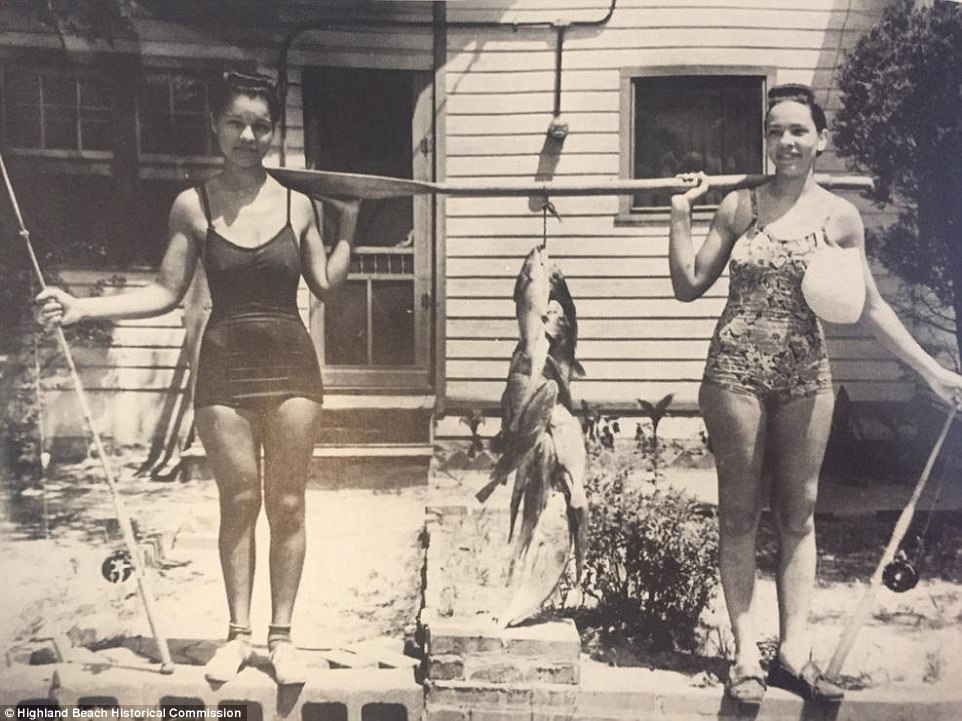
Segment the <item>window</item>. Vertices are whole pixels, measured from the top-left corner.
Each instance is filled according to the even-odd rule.
[[[679,173],[703,170],[711,175],[762,172],[764,168],[763,139],[763,101],[767,76],[759,74],[685,74],[683,69],[677,74],[636,77],[628,76],[623,84],[623,92],[628,91],[632,130],[627,134],[630,147],[627,160],[629,177],[638,178],[670,177]],[[632,196],[627,212],[636,212],[667,208],[671,194],[664,191],[642,191]],[[723,195],[723,191],[713,191],[706,197],[705,204],[717,204]]]
[[[111,122],[113,105],[108,84],[103,80],[80,76],[61,70],[46,70],[7,66],[2,69],[3,140],[7,147],[46,150],[106,151],[112,150],[112,131]]]
[[[209,82],[206,78],[176,73],[148,74],[140,90],[138,108],[139,140],[140,152],[144,154],[183,156],[205,156],[214,154],[208,120],[210,111],[208,93]]]

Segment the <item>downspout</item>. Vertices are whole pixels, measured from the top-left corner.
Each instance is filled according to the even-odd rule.
[[[361,29],[372,28],[409,28],[434,29],[434,20],[421,21],[413,20],[361,20],[346,18],[334,18],[307,22],[296,26],[287,33],[281,46],[278,61],[278,89],[281,103],[279,159],[281,167],[286,167],[286,137],[287,133],[286,114],[286,101],[288,89],[287,70],[290,49],[296,39],[305,32],[324,29],[347,28]],[[567,134],[567,126],[560,118],[561,78],[564,35],[568,29],[598,27],[608,24],[613,14],[617,0],[611,0],[610,5],[604,16],[596,20],[567,22],[553,21],[502,22],[496,21],[457,21],[445,23],[448,28],[488,30],[508,28],[517,31],[523,28],[554,29],[557,34],[555,57],[555,77],[553,119],[548,132],[562,140]]]

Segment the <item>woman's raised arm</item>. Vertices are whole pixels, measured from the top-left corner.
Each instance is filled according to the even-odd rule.
[[[681,175],[682,179],[696,184],[685,193],[672,196],[671,206],[669,246],[669,267],[675,298],[684,302],[692,301],[700,297],[710,288],[720,275],[730,255],[735,238],[733,229],[738,208],[738,196],[736,192],[728,193],[719,206],[712,221],[707,238],[696,254],[691,235],[691,212],[693,203],[709,190],[708,177],[703,173]]]
[[[346,279],[349,268],[351,252],[353,247],[360,203],[358,199],[345,200],[324,198],[323,202],[325,212],[336,212],[336,235],[330,255],[326,254],[318,225],[315,221],[314,209],[310,206],[314,202],[305,196],[297,194],[298,205],[308,217],[301,236],[300,242],[303,275],[308,286],[317,297],[322,299]]]

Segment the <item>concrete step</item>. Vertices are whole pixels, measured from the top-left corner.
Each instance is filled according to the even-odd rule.
[[[309,487],[328,489],[357,488],[382,490],[427,485],[429,466],[434,454],[433,446],[428,443],[385,443],[381,444],[320,444],[315,447],[312,460]],[[199,443],[181,453],[181,457],[184,462],[184,480],[213,480],[212,475],[208,466],[206,454]]]
[[[59,706],[62,710],[79,706],[128,709],[186,708],[231,710],[240,709],[239,715],[222,717],[250,721],[274,718],[302,719],[314,721],[421,721],[423,710],[423,688],[415,681],[412,669],[316,669],[304,685],[279,687],[264,668],[248,667],[228,683],[217,685],[206,682],[200,665],[177,665],[172,675],[160,675],[155,664],[138,667],[97,667],[65,663],[43,667],[43,671],[5,677],[9,682],[17,681],[18,688],[4,681],[2,699],[4,706]]]

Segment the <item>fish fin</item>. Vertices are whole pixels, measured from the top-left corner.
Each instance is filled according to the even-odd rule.
[[[506,480],[499,477],[489,481],[475,494],[475,498],[481,503],[485,503],[492,494],[498,485],[505,484]]]
[[[551,412],[558,399],[558,387],[556,381],[548,380],[541,384],[521,408],[516,418],[516,429],[508,434],[507,443],[504,452],[489,475],[492,481],[498,477],[504,482],[509,474],[517,468],[522,459],[537,443],[540,437],[544,435],[551,417]]]

